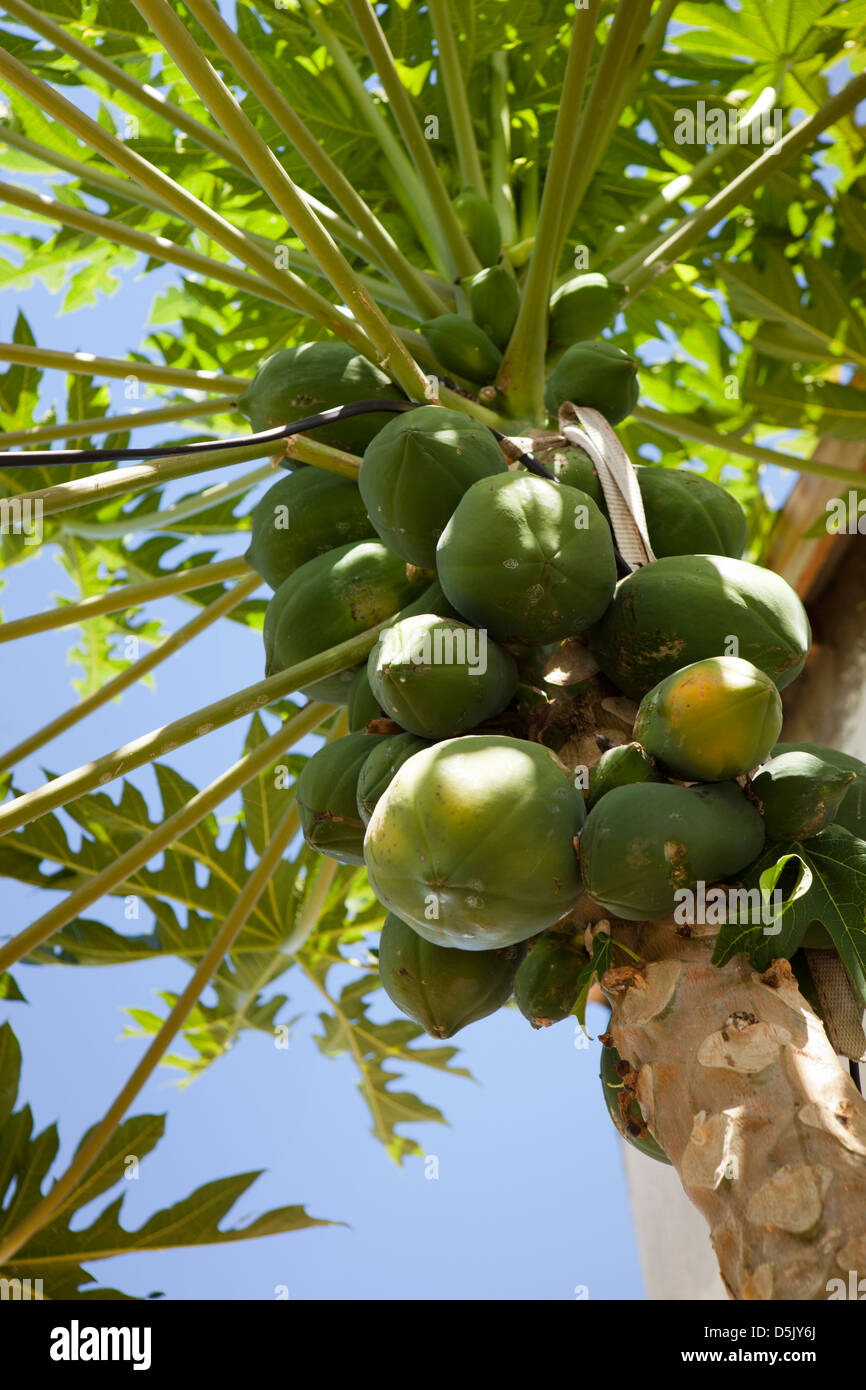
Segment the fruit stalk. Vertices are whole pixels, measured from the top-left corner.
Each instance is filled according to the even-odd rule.
[[[668,925],[652,922],[638,929],[634,938],[644,961],[608,970],[600,983],[613,1008],[610,1031],[616,1050],[637,1070],[637,1095],[646,1123],[676,1168],[687,1194],[708,1221],[721,1275],[732,1299],[822,1301],[851,1272],[866,1269],[866,1103],[842,1068],[817,1016],[799,991],[788,960],[778,959],[761,975],[739,954],[721,968],[710,965],[712,936],[682,937]]]

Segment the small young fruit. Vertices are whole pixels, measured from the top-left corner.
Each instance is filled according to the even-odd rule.
[[[661,777],[648,753],[636,741],[607,749],[590,770],[587,803],[587,809],[591,810],[604,795],[617,787],[646,782],[661,782]]]
[[[444,314],[421,324],[421,332],[438,362],[445,370],[480,384],[489,384],[496,375],[502,360],[502,355],[498,347],[473,320],[458,314]]]
[[[603,329],[611,325],[625,298],[626,287],[598,273],[587,273],[575,277],[555,291],[550,300],[549,339],[551,345],[561,347],[598,338]]]
[[[631,1089],[626,1089],[625,1081],[618,1069],[622,1064],[618,1053],[612,1045],[601,1049],[600,1078],[607,1110],[616,1128],[626,1141],[641,1152],[665,1164],[671,1163],[659,1143],[649,1131],[644,1121],[637,1101]],[[626,1077],[631,1069],[624,1068]]]
[[[469,292],[471,312],[474,321],[500,350],[505,350],[518,314],[520,298],[516,280],[503,266],[493,265],[482,270],[470,281]]]
[[[561,405],[567,401],[599,411],[612,426],[618,424],[631,413],[638,400],[639,386],[635,360],[620,348],[605,340],[576,343],[569,347],[548,377],[545,386],[545,404],[551,415],[556,416]]]
[[[497,215],[492,205],[473,188],[464,188],[451,203],[460,225],[483,267],[492,267],[498,262],[502,247],[502,237]]]
[[[752,790],[761,802],[767,835],[770,839],[778,841],[808,839],[837,821],[839,810],[857,776],[856,769],[841,767],[813,754],[799,751],[791,751],[771,757],[752,781]]]
[[[561,935],[552,930],[541,935],[531,946],[528,953],[518,968],[514,988],[515,999],[519,1009],[535,1029],[549,1026],[568,1017],[577,999],[581,974],[588,960],[587,952],[574,936]]]
[[[321,747],[305,764],[298,779],[296,795],[299,819],[305,839],[312,848],[344,864],[363,865],[364,824],[357,809],[357,785],[360,772],[369,755],[382,740],[383,736],[370,736],[360,733],[353,733]]]
[[[405,618],[384,630],[368,661],[368,676],[373,694],[387,714],[408,731],[422,738],[445,738],[467,732],[480,723],[502,712],[517,690],[517,669],[512,656],[469,625],[428,614]]]
[[[371,752],[360,772],[357,784],[357,805],[359,814],[365,826],[368,824],[377,803],[399,769],[415,753],[429,746],[429,741],[408,733],[387,735]]]
[[[797,751],[809,753],[843,770],[855,772],[855,778],[847,792],[833,822],[858,838],[866,840],[866,763],[852,755],[828,747],[806,743],[780,743],[773,750],[774,757],[782,753]]]
[[[737,778],[757,767],[767,756],[781,732],[783,713],[780,696],[772,680],[748,660],[723,655],[692,663],[664,679],[642,698],[634,726],[634,738],[676,777],[688,781],[717,782]]]

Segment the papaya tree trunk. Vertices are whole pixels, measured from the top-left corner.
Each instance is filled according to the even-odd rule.
[[[849,1271],[866,1272],[866,1103],[841,1065],[816,1014],[800,992],[788,961],[780,958],[760,975],[741,954],[720,968],[711,965],[713,936],[682,936],[669,924],[615,924],[613,934],[637,952],[639,960],[607,970],[600,984],[613,1010],[608,1038],[629,1067],[624,1086],[634,1092],[646,1125],[673,1162],[687,1195],[706,1218],[723,1280],[732,1299],[822,1301],[839,1288],[848,1288]]]

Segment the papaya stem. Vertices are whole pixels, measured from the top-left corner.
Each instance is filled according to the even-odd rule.
[[[850,81],[817,110],[801,121],[754,160],[751,165],[700,207],[684,218],[649,249],[641,248],[610,273],[612,278],[625,280],[629,285],[632,300],[700,242],[704,235],[756,188],[767,182],[776,172],[812,145],[819,134],[857,106],[866,96],[866,75],[860,75]]]
[[[258,483],[273,477],[273,468],[268,464],[231,480],[212,485],[164,508],[148,512],[139,512],[113,523],[68,521],[61,524],[60,533],[98,540],[119,539],[142,532],[155,531],[170,532],[176,524],[197,515],[222,502],[245,494]]]
[[[455,277],[474,275],[482,267],[463,231],[429,148],[429,144],[418,123],[408,94],[400,77],[377,16],[368,0],[347,0],[368,53],[377,71],[408,150],[411,155],[440,225],[454,263]]]
[[[636,406],[632,412],[633,418],[673,436],[704,444],[733,454],[794,471],[835,480],[848,481],[857,476],[850,468],[838,467],[777,451],[745,441],[737,434],[720,432],[692,421],[689,417],[660,411],[644,406]]]
[[[375,627],[270,677],[237,691],[147,734],[37,788],[0,807],[0,835],[5,834],[68,802],[190,742],[249,714],[303,687],[364,660],[377,641],[380,632],[390,619],[386,619]]]
[[[259,99],[293,146],[347,214],[365,235],[380,262],[424,318],[446,312],[446,304],[405,256],[349,180],[333,161],[247,48],[218,12],[211,0],[190,0],[186,7],[196,17],[249,88]]]
[[[561,245],[558,235],[562,204],[587,78],[599,0],[590,0],[586,9],[576,8],[569,52],[542,196],[537,229],[522,292],[518,315],[498,373],[497,382],[513,415],[530,419],[535,424],[543,424],[545,417],[543,395],[545,358],[550,288],[558,265]]]
[[[64,604],[50,610],[0,624],[0,643],[80,623],[89,619],[134,608],[154,599],[181,594],[229,579],[246,577],[249,567],[241,556],[188,568],[140,583],[115,588],[102,595],[92,596],[75,603]]]
[[[15,445],[40,443],[69,438],[89,438],[98,434],[111,434],[154,425],[160,425],[177,420],[205,418],[231,411],[235,405],[236,396],[225,396],[206,401],[184,401],[148,411],[139,411],[124,415],[91,417],[80,420],[69,420],[55,424],[37,426],[22,430],[0,433],[0,450],[5,450]]]
[[[123,691],[136,684],[150,672],[220,618],[229,613],[260,586],[261,580],[257,574],[250,574],[205,607],[188,622],[91,694],[66,710],[0,756],[0,771],[10,768],[24,758],[88,716],[94,711],[120,696]]]
[[[169,386],[240,392],[251,384],[248,378],[232,376],[205,369],[183,369],[145,361],[113,359],[82,352],[70,352],[42,348],[25,344],[0,342],[0,362],[48,369],[54,368],[71,373],[94,375]]]
[[[438,69],[442,82],[449,112],[462,185],[473,188],[483,197],[487,196],[485,183],[474,132],[466,90],[447,0],[428,0],[431,20],[438,50]]]
[[[166,50],[233,139],[251,173],[315,257],[374,348],[375,354],[367,346],[359,350],[383,366],[409,397],[423,399],[426,382],[416,363],[394,334],[388,321],[359,284],[354,271],[320,221],[310,212],[288,174],[166,0],[132,0],[136,8],[151,27]],[[329,311],[342,321],[342,327],[331,327],[338,337],[357,342],[357,326],[329,306]]]
[[[515,207],[510,178],[511,150],[511,120],[508,99],[508,77],[507,54],[503,51],[496,51],[491,58],[490,120],[491,124],[490,167],[491,202],[497,215],[505,246],[509,247],[517,239],[517,229]],[[505,264],[511,270],[510,261],[506,255]]]
[[[290,802],[279,821],[271,839],[189,981],[141,1059],[101,1120],[89,1131],[64,1173],[18,1225],[12,1229],[0,1243],[0,1265],[5,1263],[60,1212],[67,1200],[86,1176],[95,1160],[115,1131],[121,1120],[156,1068],[234,943],[283,858],[286,849],[297,832],[296,804],[293,793]],[[285,746],[286,727],[257,749],[256,761],[262,767]],[[258,756],[266,748],[267,756],[263,764]],[[255,774],[247,767],[244,780]]]

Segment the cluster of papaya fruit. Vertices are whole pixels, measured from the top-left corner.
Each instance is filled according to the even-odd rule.
[[[747,519],[731,493],[697,473],[643,465],[637,469],[655,561],[617,581],[615,544],[599,479],[587,454],[575,446],[546,454],[552,481],[509,463],[491,431],[467,414],[433,404],[331,421],[316,438],[363,456],[357,482],[312,467],[294,466],[254,508],[248,561],[274,589],[263,627],[267,674],[274,674],[383,624],[367,663],[318,680],[301,693],[348,708],[348,735],[326,743],[305,765],[296,786],[300,820],[309,845],[344,864],[366,865],[372,889],[387,912],[379,947],[380,980],[393,1002],[434,1036],[444,1039],[513,1000],[534,1028],[562,1021],[573,1011],[590,958],[573,912],[584,893],[616,919],[649,920],[670,915],[680,889],[733,880],[761,853],[766,839],[810,838],[835,819],[858,835],[866,834],[866,766],[829,749],[778,745],[782,719],[779,692],[801,672],[811,643],[808,619],[796,594],[778,575],[742,559]],[[552,350],[564,349],[548,376],[546,398],[552,416],[564,399],[591,406],[615,423],[632,409],[638,390],[634,361],[605,341],[591,341],[615,313],[623,289],[586,278],[554,296],[550,314]],[[278,353],[264,365],[239,404],[256,430],[352,401],[394,400],[398,392],[382,372],[341,343],[314,342]],[[544,679],[552,657],[576,639],[595,661],[590,680],[638,704],[630,741],[608,748],[591,767],[568,765],[545,742],[537,702],[577,707],[583,677],[564,694]],[[494,362],[517,311],[494,228],[472,195],[457,207],[485,268],[470,286],[478,362]],[[626,1089],[627,1064],[606,1055],[602,1084],[621,1132],[653,1151]],[[463,343],[442,320],[423,327],[441,365],[473,378]]]

